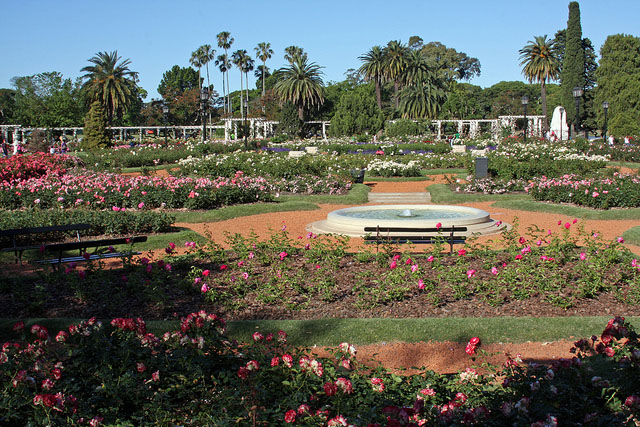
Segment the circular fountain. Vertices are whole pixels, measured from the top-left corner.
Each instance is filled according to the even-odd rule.
[[[364,227],[373,227],[434,228],[439,224],[443,227],[458,226],[467,227],[466,235],[483,235],[499,233],[505,229],[506,225],[502,223],[498,228],[495,221],[491,219],[488,212],[474,208],[461,206],[445,205],[372,205],[340,209],[329,213],[326,220],[317,221],[307,225],[307,230],[319,234],[340,234],[355,237],[361,237],[366,235]]]

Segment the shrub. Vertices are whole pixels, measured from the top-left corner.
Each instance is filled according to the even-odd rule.
[[[390,138],[394,138],[401,137],[422,135],[426,133],[426,126],[424,122],[419,121],[415,121],[407,119],[400,119],[393,122],[387,122],[385,125],[385,135]]]
[[[92,103],[89,111],[85,119],[83,138],[79,147],[84,150],[89,150],[97,148],[103,148],[111,144],[111,140],[107,126],[106,113],[101,103],[97,100]]]

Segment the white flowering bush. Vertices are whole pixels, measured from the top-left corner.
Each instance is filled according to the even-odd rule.
[[[400,163],[395,161],[379,159],[375,159],[366,166],[371,176],[379,176],[388,177],[395,176],[412,177],[421,175],[420,163],[411,159],[408,163]]]

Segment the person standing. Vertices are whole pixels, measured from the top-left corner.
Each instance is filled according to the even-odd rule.
[[[9,157],[8,150],[8,146],[6,140],[7,139],[3,139],[2,144],[2,151],[4,158],[8,158]]]

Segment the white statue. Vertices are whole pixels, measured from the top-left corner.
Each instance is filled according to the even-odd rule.
[[[570,136],[569,133],[569,129],[566,122],[566,112],[564,108],[559,106],[554,109],[553,113],[550,127],[549,132],[549,137],[550,141],[564,140],[568,140]]]

